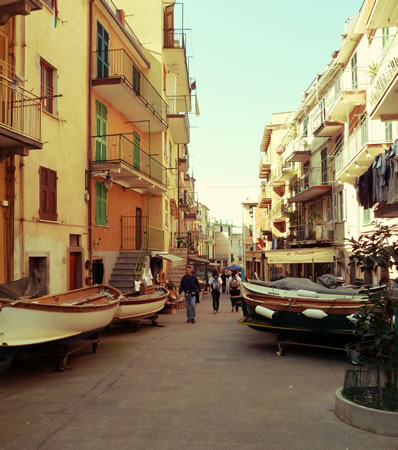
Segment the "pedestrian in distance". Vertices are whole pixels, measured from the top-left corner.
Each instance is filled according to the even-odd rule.
[[[232,275],[229,283],[230,297],[232,308],[231,312],[238,311],[239,307],[237,303],[236,302],[236,297],[240,297],[241,279],[238,275],[238,274],[237,270],[233,269],[232,271]]]
[[[187,323],[195,323],[195,313],[196,293],[200,293],[200,285],[198,280],[195,275],[191,274],[191,267],[186,265],[185,271],[185,275],[181,279],[179,289],[179,296],[184,292],[186,303],[186,309]]]
[[[224,270],[223,270],[221,275],[222,285],[222,293],[225,293],[226,291],[227,282],[227,278],[228,278]]]
[[[220,278],[218,272],[219,271],[215,270],[212,272],[212,276],[209,281],[213,304],[213,313],[215,314],[218,312],[219,308],[219,301],[222,288],[222,281],[221,276]]]

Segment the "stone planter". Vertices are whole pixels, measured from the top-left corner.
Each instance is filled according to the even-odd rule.
[[[335,412],[337,417],[344,422],[348,424],[364,430],[379,434],[398,437],[398,412],[394,412],[365,407],[352,402],[343,397],[342,392],[343,388],[339,388],[336,392],[335,401]]]

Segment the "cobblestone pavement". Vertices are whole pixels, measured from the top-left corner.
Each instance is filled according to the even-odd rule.
[[[327,350],[290,347],[284,357],[276,356],[275,337],[237,324],[241,313],[232,313],[228,297],[223,295],[219,314],[213,315],[209,295],[198,305],[197,324],[186,324],[184,309],[173,315],[160,315],[158,323],[163,327],[142,326],[136,332],[127,326],[114,326],[102,333],[97,355],[86,348],[71,356],[65,371],[56,373],[54,361],[48,358],[28,356],[19,370],[12,370],[8,361],[0,362],[0,445],[1,449],[200,449],[256,449],[279,448],[331,449],[398,448],[398,439],[361,431],[342,423],[334,414],[334,394],[343,382],[345,362],[344,353]]]

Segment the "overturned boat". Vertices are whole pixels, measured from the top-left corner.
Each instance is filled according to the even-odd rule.
[[[333,275],[324,275],[315,283],[307,279],[299,278],[287,278],[271,282],[265,282],[257,280],[242,283],[242,293],[246,308],[246,314],[240,323],[258,330],[282,334],[294,334],[307,333],[325,335],[352,335],[356,318],[355,313],[368,302],[368,296],[355,290],[338,286]]]
[[[31,345],[51,342],[104,328],[111,322],[119,305],[121,296],[120,291],[107,285],[97,285],[54,295],[37,297],[38,288],[36,289],[38,281],[30,277],[0,286],[0,347],[13,347]]]
[[[151,293],[142,294],[138,291],[124,293],[122,297],[118,308],[115,314],[115,320],[139,320],[151,317],[153,316],[163,308],[167,300],[169,292],[166,288],[161,287]]]

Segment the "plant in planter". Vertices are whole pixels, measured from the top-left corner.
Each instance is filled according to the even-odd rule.
[[[382,281],[387,286],[384,290],[369,296],[369,303],[361,308],[356,314],[355,333],[360,342],[353,346],[354,362],[360,367],[345,376],[350,375],[348,382],[349,386],[345,386],[343,393],[348,398],[365,406],[370,406],[382,409],[398,411],[398,324],[394,324],[394,313],[398,318],[398,300],[394,294],[394,283],[398,289],[398,283],[393,282],[390,287],[390,270],[398,267],[398,240],[394,240],[398,235],[395,227],[375,223],[375,228],[373,232],[360,235],[357,241],[353,238],[347,240],[352,251],[350,258],[350,265],[354,264],[360,267],[361,272],[376,273],[379,269],[382,274]],[[368,385],[364,386],[363,381],[365,374],[369,379]],[[369,375],[372,371],[377,374],[371,382]],[[359,386],[356,384],[359,378],[363,379]]]

